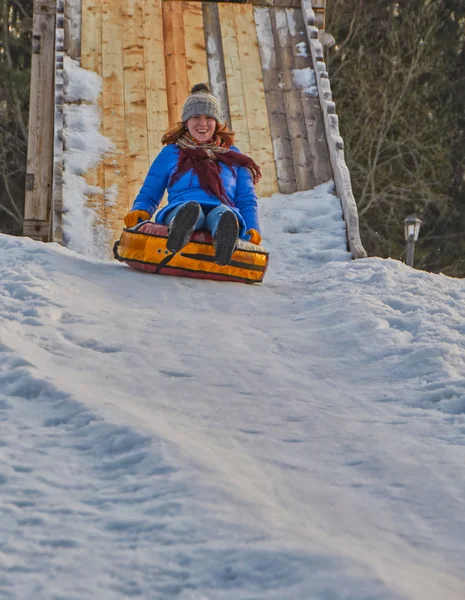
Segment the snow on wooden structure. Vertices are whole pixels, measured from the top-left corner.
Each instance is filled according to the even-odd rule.
[[[236,144],[262,167],[263,176],[256,193],[265,197],[277,192],[288,193],[310,189],[333,178],[344,210],[350,249],[354,257],[366,256],[359,238],[357,211],[351,188],[318,36],[323,32],[325,0],[314,0],[314,11],[309,0],[255,0],[222,2],[193,0],[34,0],[35,39],[40,37],[39,50],[34,56],[31,95],[31,112],[27,194],[24,234],[48,241],[61,241],[61,177],[63,143],[62,78],[63,50],[80,61],[81,67],[94,71],[102,77],[102,133],[114,143],[114,152],[104,156],[102,163],[85,176],[94,193],[88,200],[99,224],[103,224],[118,236],[126,213],[138,192],[151,163],[161,148],[161,137],[168,127],[179,122],[183,104],[192,85],[206,81],[220,101],[224,118],[236,133]],[[105,201],[104,190],[117,190],[117,198],[110,206]],[[46,159],[41,151],[40,165],[38,149],[47,151]]]
[[[35,0],[33,19],[31,72],[31,94],[29,114],[29,132],[27,162],[24,226],[24,235],[48,241],[52,238],[52,216],[51,212],[53,183],[54,131],[54,76],[55,52],[56,0]]]
[[[358,213],[355,199],[353,194],[349,171],[344,156],[344,143],[339,131],[338,117],[333,99],[328,75],[324,61],[323,48],[319,38],[316,16],[312,6],[311,0],[302,0],[302,11],[306,22],[311,54],[315,70],[316,81],[322,112],[322,118],[325,129],[334,181],[337,194],[341,201],[346,227],[349,248],[354,258],[362,258],[367,256],[360,239]]]

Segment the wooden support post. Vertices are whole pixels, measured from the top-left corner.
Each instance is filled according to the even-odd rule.
[[[317,186],[333,178],[323,120],[323,116],[318,95],[312,96],[306,91],[300,91],[300,97],[311,157],[310,166],[313,176],[313,185]],[[297,10],[287,8],[286,13],[294,51],[294,68],[300,71],[310,66],[314,71],[315,67],[310,57],[306,56],[307,52],[297,53],[298,44],[307,39],[306,29],[301,9]]]
[[[320,42],[323,42],[325,30],[326,3],[326,0],[313,0],[311,2],[315,18],[314,25],[319,29],[318,35]]]
[[[276,8],[271,11],[272,26],[275,44],[277,61],[280,75],[280,86],[283,91],[283,96],[285,111],[289,133],[297,187],[298,191],[313,189],[315,185],[310,147],[308,139],[299,89],[294,85],[293,74],[295,67],[293,41],[286,14],[286,9]]]
[[[276,49],[273,33],[271,15],[271,9],[262,6],[254,8],[254,13],[258,43],[261,59],[261,65],[263,77],[266,103],[269,120],[270,130],[273,142],[274,160],[276,165],[279,193],[289,194],[297,191],[296,179],[289,130],[287,122],[283,88],[282,89]]]
[[[318,38],[319,31],[315,24],[315,14],[310,0],[302,0],[302,11],[306,27],[311,56],[314,68],[328,147],[336,193],[340,199],[347,231],[348,246],[353,258],[365,258],[367,254],[360,239],[358,215],[357,207],[352,189],[349,171],[344,157],[344,144],[339,132],[338,119],[335,104],[332,100],[332,94],[325,63],[324,64],[322,45]]]
[[[55,41],[55,70],[54,91],[55,95],[54,116],[54,145],[53,168],[52,210],[51,217],[51,237],[49,241],[63,243],[63,228],[62,224],[63,208],[63,183],[64,121],[64,114],[63,110],[64,94],[63,72],[64,66],[64,0],[57,0],[57,7]]]
[[[64,0],[64,49],[67,56],[78,61],[81,57],[81,30],[82,8],[82,2],[79,0]]]
[[[54,136],[54,92],[55,38],[56,14],[56,0],[34,0],[33,17],[33,41],[31,72],[29,128],[24,223],[23,232],[25,236],[49,242],[51,236],[51,216]]]
[[[210,87],[213,94],[217,97],[220,102],[223,118],[227,123],[229,128],[232,128],[229,103],[223,48],[219,15],[217,3],[209,2],[202,2],[203,12],[204,36],[207,55],[207,62],[208,66]]]
[[[167,87],[167,93],[169,125],[171,127],[175,126],[181,119],[183,105],[188,95],[188,82],[183,15],[183,2],[163,2],[163,29],[165,60],[165,67]]]

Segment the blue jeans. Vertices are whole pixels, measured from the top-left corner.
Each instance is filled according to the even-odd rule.
[[[221,204],[214,208],[207,214],[201,209],[199,217],[195,225],[195,230],[206,229],[211,232],[212,237],[214,236],[220,219],[223,214],[228,211],[233,212],[228,206]],[[167,214],[164,221],[165,225],[169,226],[169,225],[177,213],[184,204],[179,205]]]

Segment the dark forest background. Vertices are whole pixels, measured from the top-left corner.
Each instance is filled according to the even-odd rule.
[[[327,0],[326,30],[334,37],[335,43],[324,51],[345,146],[345,151],[359,212],[362,241],[369,255],[404,259],[405,246],[402,220],[415,212],[423,221],[415,256],[416,268],[465,278],[465,0],[407,0],[400,2],[381,0]],[[32,0],[0,0],[0,232],[21,235],[24,204],[31,44]]]
[[[1,29],[0,40],[0,232],[21,235],[24,207],[24,193],[26,166],[30,68],[31,56],[32,0],[0,0],[0,25]]]
[[[403,219],[415,212],[423,221],[415,256],[415,267],[430,271],[465,277],[465,0],[406,0],[399,2],[380,0],[328,0],[326,30],[334,36],[335,44],[326,50],[326,60],[345,145],[345,151],[359,213],[362,241],[369,255],[404,259],[405,248]]]

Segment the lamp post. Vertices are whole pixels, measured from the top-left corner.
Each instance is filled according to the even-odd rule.
[[[422,222],[416,215],[409,215],[404,221],[405,238],[407,242],[407,260],[406,262],[408,266],[413,267],[414,261],[414,249],[415,243],[418,239],[420,229]]]

